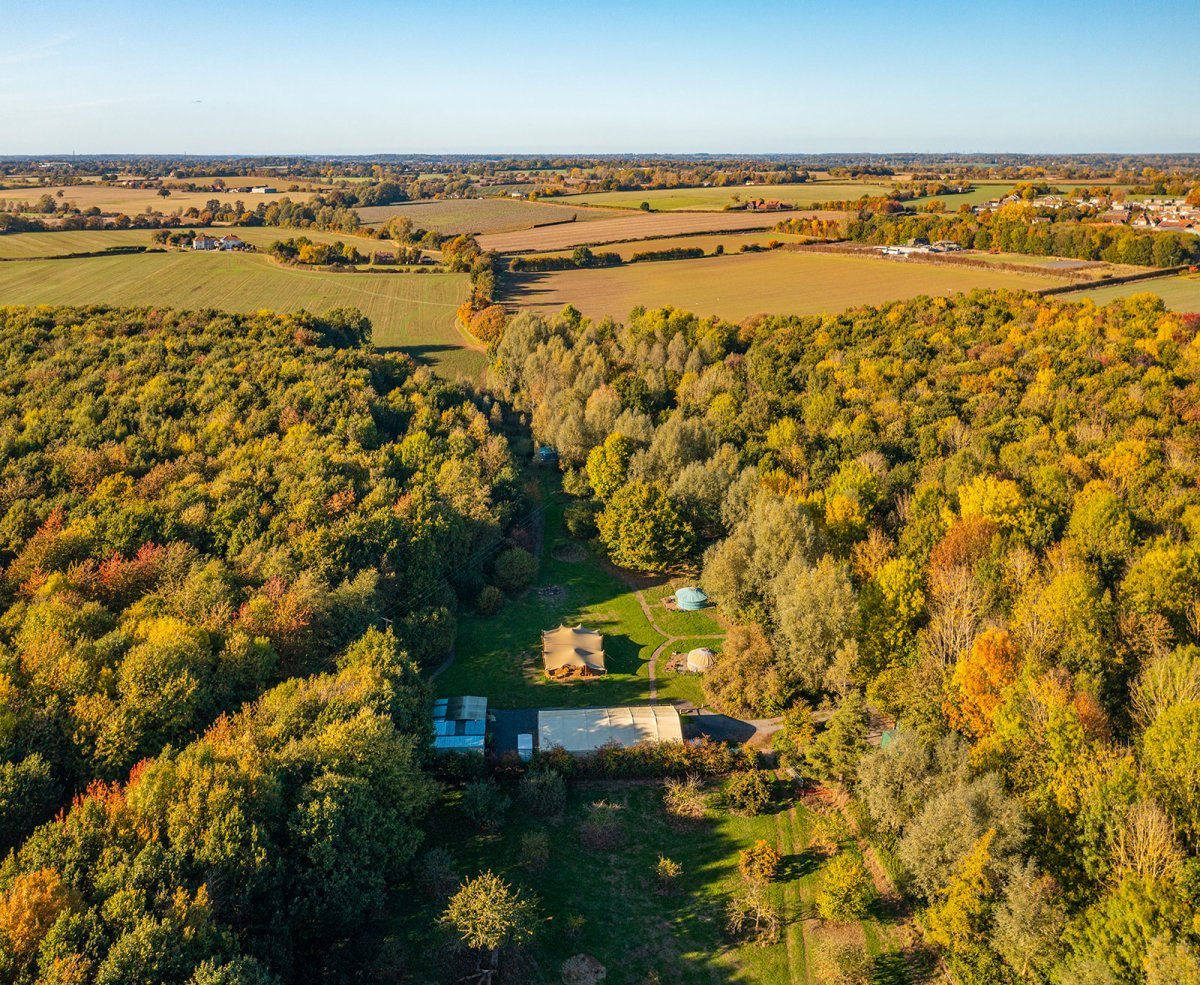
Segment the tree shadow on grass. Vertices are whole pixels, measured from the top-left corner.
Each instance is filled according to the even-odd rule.
[[[898,952],[875,955],[871,976],[871,985],[911,985],[912,981],[904,955]]]
[[[817,871],[824,858],[821,854],[813,850],[809,849],[802,852],[786,855],[781,860],[777,878],[781,881],[789,881],[801,879]]]

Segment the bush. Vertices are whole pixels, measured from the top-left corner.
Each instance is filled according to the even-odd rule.
[[[739,852],[739,871],[744,879],[751,884],[760,884],[768,882],[776,876],[782,860],[780,853],[765,840],[760,840],[750,847]]]
[[[531,770],[523,776],[520,782],[519,793],[520,799],[531,812],[539,816],[550,817],[561,814],[566,804],[566,785],[562,775],[548,767],[540,766]]]
[[[664,742],[645,742],[629,747],[609,745],[587,755],[573,755],[560,749],[549,749],[538,754],[538,762],[549,765],[566,777],[609,779],[660,777],[682,777],[693,773],[699,776],[709,776],[725,774],[744,767],[746,760],[736,748],[703,736],[698,740],[686,743]]]
[[[493,565],[495,581],[505,592],[512,594],[522,590],[531,584],[537,574],[537,561],[530,552],[520,547],[514,546],[506,549],[497,556]]]
[[[761,887],[755,887],[744,893],[733,897],[727,905],[726,930],[734,937],[747,937],[762,947],[778,941],[780,934],[781,921],[778,909]]]
[[[660,854],[656,867],[656,873],[661,891],[667,893],[673,890],[678,879],[682,875],[683,869],[681,864],[667,857]]]
[[[760,814],[770,803],[772,799],[771,782],[764,770],[751,769],[733,775],[726,786],[725,797],[730,809],[739,814],[750,816]]]
[[[590,806],[586,817],[580,826],[580,837],[583,844],[590,849],[613,849],[621,842],[623,831],[619,813],[621,806],[604,801],[598,801]]]
[[[428,895],[434,898],[448,898],[456,889],[461,881],[454,857],[449,851],[443,848],[433,848],[426,852],[417,863],[414,874],[418,886]]]
[[[834,857],[825,867],[821,888],[815,899],[817,911],[823,919],[841,922],[859,919],[866,915],[876,896],[874,884],[861,858],[849,852],[842,852]]]
[[[862,946],[856,941],[833,938],[822,941],[816,955],[816,968],[818,980],[824,985],[868,985],[874,978],[874,962]]]
[[[664,806],[668,814],[678,818],[700,819],[706,814],[707,800],[699,777],[693,773],[682,779],[668,778],[664,781]]]
[[[462,808],[469,818],[482,830],[493,831],[502,826],[506,814],[512,802],[492,779],[484,779],[470,782],[465,786],[462,799]]]
[[[526,832],[522,835],[520,841],[520,864],[525,868],[531,871],[539,871],[545,867],[549,860],[550,848],[550,841],[548,833],[543,829]]]
[[[837,852],[841,843],[850,837],[849,825],[844,816],[835,809],[820,809],[813,814],[812,824],[811,847],[825,855],[830,856]]]
[[[487,585],[481,590],[476,603],[476,608],[481,615],[488,616],[496,614],[502,607],[504,603],[504,593],[497,587],[493,585]]]

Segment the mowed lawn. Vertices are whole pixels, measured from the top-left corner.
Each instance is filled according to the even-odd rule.
[[[80,230],[7,234],[0,237],[0,259],[50,257],[73,253],[102,251],[114,247],[144,246],[153,249],[152,230]],[[192,230],[217,237],[233,234],[260,249],[265,249],[276,241],[303,236],[317,243],[343,242],[354,246],[365,256],[377,251],[394,251],[395,245],[391,240],[379,240],[342,233],[287,227],[260,226],[256,227],[190,227],[185,225],[178,230],[169,230],[174,233]]]
[[[611,218],[611,213],[606,211],[506,198],[441,200],[364,208],[358,210],[363,222],[368,224],[381,223],[394,216],[409,218],[417,228],[444,233],[489,233],[528,229],[544,223]]]
[[[455,311],[468,291],[468,275],[443,273],[354,274],[310,271],[278,265],[265,256],[252,254],[168,252],[68,260],[40,260],[0,263],[0,305],[64,304],[69,305],[161,306],[188,309],[209,308],[239,312],[262,310],[323,312],[336,307],[356,307],[373,322],[376,346],[403,349],[448,376],[478,376],[487,359],[456,327]]]
[[[626,215],[610,212],[605,220],[586,223],[568,223],[546,227],[479,236],[479,244],[484,249],[504,253],[549,251],[567,249],[580,245],[592,245],[710,233],[721,233],[751,230],[769,230],[782,220],[795,216],[843,219],[843,212],[694,212],[680,211],[668,213],[637,213]]]
[[[757,198],[774,199],[799,208],[805,208],[820,203],[858,199],[864,196],[880,196],[890,190],[890,184],[874,182],[816,181],[795,184],[753,185],[732,185],[720,187],[681,188],[588,193],[555,198],[558,202],[619,208],[636,209],[645,201],[653,209],[663,211],[688,210],[720,210],[737,203]]]
[[[1137,294],[1152,294],[1160,296],[1168,308],[1179,312],[1200,313],[1200,274],[1183,274],[1178,276],[1091,289],[1065,295],[1066,300],[1090,299],[1101,305]]]
[[[757,985],[821,985],[816,956],[830,938],[857,941],[874,960],[873,981],[881,985],[905,985],[911,981],[901,952],[902,928],[885,906],[877,906],[864,920],[838,925],[816,920],[814,902],[828,857],[813,846],[814,816],[782,783],[777,785],[777,803],[759,816],[737,817],[722,806],[720,781],[709,783],[710,808],[705,818],[680,824],[665,814],[659,783],[571,782],[564,815],[548,819],[530,815],[516,799],[500,832],[484,835],[468,823],[458,806],[460,793],[450,792],[431,820],[427,846],[449,850],[460,878],[490,869],[537,900],[537,931],[525,954],[525,980],[533,985],[559,985],[562,962],[580,952],[591,954],[606,967],[608,985],[639,985],[656,980],[691,985],[753,982]],[[783,858],[778,877],[767,888],[783,919],[780,940],[766,946],[731,938],[725,927],[727,900],[744,889],[737,867],[738,853],[761,840],[773,845]],[[405,891],[402,917],[388,930],[422,942],[424,958],[411,980],[419,983],[458,980],[427,930],[445,904],[413,887]],[[596,848],[580,836],[594,805],[616,816],[618,829],[614,845]],[[548,835],[549,857],[541,868],[527,865],[521,851],[521,836],[539,829]],[[661,892],[654,869],[661,855],[680,863],[683,871],[671,891]],[[848,837],[840,850],[857,854],[857,845]]]
[[[817,314],[926,294],[938,296],[977,288],[1031,290],[1063,284],[1061,279],[1033,274],[810,252],[775,251],[764,253],[630,265],[612,268],[514,275],[504,278],[505,302],[510,306],[554,314],[569,302],[589,317],[625,318],[634,307],[674,307],[736,321],[754,314]]]

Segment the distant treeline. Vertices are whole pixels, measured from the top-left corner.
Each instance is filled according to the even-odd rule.
[[[962,213],[949,216],[927,215],[886,216],[876,215],[850,222],[846,233],[852,240],[879,245],[899,245],[915,238],[924,238],[930,241],[951,240],[966,248],[1034,255],[1059,256],[1116,263],[1167,268],[1200,261],[1200,237],[1175,232],[1140,232],[1124,226],[1107,226],[1071,221],[1057,221],[1038,216],[1028,206],[1015,205],[979,215]]]

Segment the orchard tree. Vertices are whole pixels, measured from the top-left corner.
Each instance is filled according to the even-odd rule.
[[[498,971],[501,949],[526,943],[533,939],[535,931],[535,903],[489,870],[475,877],[467,880],[453,896],[441,918],[442,923],[452,927],[466,947],[487,951],[489,956],[489,967],[483,970],[487,981],[491,981]]]

